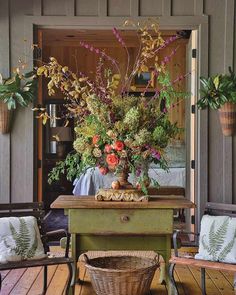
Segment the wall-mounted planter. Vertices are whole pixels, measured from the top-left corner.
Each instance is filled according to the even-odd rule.
[[[12,120],[13,110],[8,110],[7,105],[2,101],[0,101],[0,132],[1,134],[5,134],[10,132],[11,124]]]
[[[235,131],[236,121],[236,104],[228,102],[229,103],[225,103],[219,110],[219,116],[223,134],[226,136],[231,136],[233,135]]]

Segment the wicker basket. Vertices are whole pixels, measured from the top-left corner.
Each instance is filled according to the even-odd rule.
[[[3,134],[9,133],[11,125],[12,118],[13,112],[13,110],[9,111],[6,104],[2,101],[0,101],[0,133]]]
[[[219,116],[223,134],[226,136],[233,136],[234,132],[235,132],[236,118],[236,104],[228,102],[229,103],[225,103],[219,110]]]
[[[159,264],[158,260],[156,258],[155,260],[142,257],[130,256],[111,256],[94,258],[89,260],[86,254],[84,254],[86,265],[85,265],[89,272],[92,284],[95,291],[97,295],[142,295],[147,294],[150,290],[150,286],[155,272]]]

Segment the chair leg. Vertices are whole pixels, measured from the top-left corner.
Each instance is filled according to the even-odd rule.
[[[75,273],[74,269],[74,265],[73,263],[69,263],[68,262],[67,267],[68,265],[69,275],[66,288],[65,293],[65,295],[68,295],[70,290],[71,287],[72,293],[71,291],[70,295],[74,294],[74,279],[73,277]]]
[[[47,269],[48,271],[47,266],[44,266],[44,273],[43,288],[43,294],[46,294],[47,286]]]
[[[174,272],[175,264],[173,264],[171,263],[169,267],[169,276],[171,284],[172,287],[176,295],[180,295],[179,294],[176,283],[174,277]]]
[[[205,268],[201,268],[201,287],[202,295],[206,295],[206,290],[205,275]]]

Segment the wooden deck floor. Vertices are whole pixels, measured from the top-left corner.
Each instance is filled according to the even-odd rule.
[[[42,291],[43,271],[41,267],[15,270],[2,272],[3,279],[2,286],[1,295],[5,295],[9,294],[14,295],[40,295]],[[176,268],[176,278],[178,283],[180,295],[200,295],[200,273],[199,269],[180,266]],[[235,295],[236,293],[233,289],[233,275],[219,271],[211,271],[207,271],[206,281],[207,289],[207,295]],[[64,294],[64,289],[67,276],[67,266],[50,266],[48,273],[48,288],[47,295],[59,295]],[[80,278],[84,281],[82,285],[76,285],[76,295],[96,295],[92,288],[88,275],[84,267],[82,262],[79,262],[80,270]],[[155,275],[152,285],[150,295],[162,295],[167,294],[166,288],[158,283],[159,273],[159,269]]]

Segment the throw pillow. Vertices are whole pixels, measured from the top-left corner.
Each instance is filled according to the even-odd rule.
[[[25,217],[8,217],[0,218],[0,263],[4,263],[12,261],[18,261],[30,259],[40,259],[46,257],[40,235],[38,227],[36,218],[32,216]]]
[[[225,216],[216,216],[204,215],[201,221],[201,227],[199,245],[199,253],[195,255],[195,259],[200,259],[230,263],[236,263],[236,218]]]

